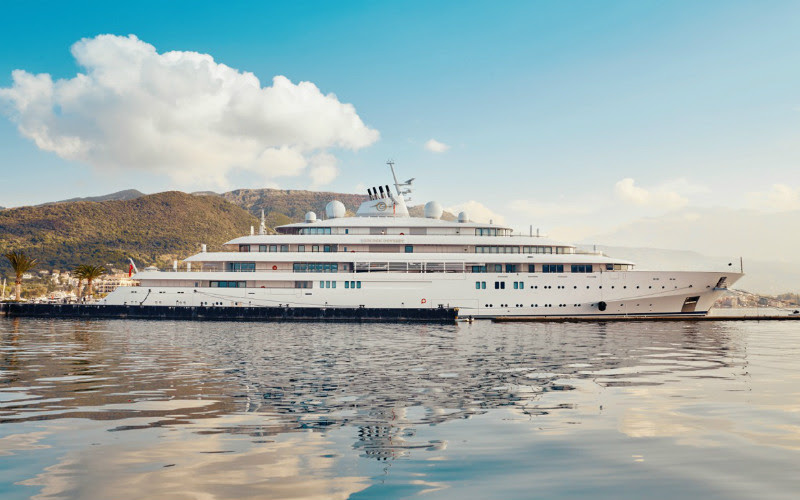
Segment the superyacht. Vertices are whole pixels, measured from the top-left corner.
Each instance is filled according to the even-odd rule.
[[[394,190],[387,185],[368,189],[369,199],[361,204],[354,216],[346,216],[345,206],[336,199],[327,204],[324,219],[309,211],[302,222],[275,227],[276,234],[267,234],[263,214],[259,231],[226,242],[222,252],[203,251],[186,259],[180,270],[162,271],[150,267],[134,274],[139,286],[117,288],[100,302],[104,304],[207,307],[418,308],[457,307],[461,318],[530,317],[646,317],[706,315],[718,297],[744,274],[737,272],[653,271],[634,270],[634,263],[595,252],[579,251],[576,246],[555,241],[536,234],[516,235],[511,228],[497,224],[473,222],[465,212],[459,213],[456,220],[442,220],[443,208],[435,201],[424,206],[424,217],[411,217],[406,204],[413,179],[400,183],[390,162]]]

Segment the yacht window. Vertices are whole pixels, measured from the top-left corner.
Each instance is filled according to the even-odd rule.
[[[614,268],[613,264],[606,264],[606,270],[610,271],[614,270]]]
[[[281,245],[280,247],[280,251],[283,252],[288,252],[289,250],[289,246],[287,245]]]
[[[472,265],[471,268],[473,273],[485,273],[486,271],[486,267],[484,264],[483,266],[479,265]]]
[[[336,284],[337,282],[335,281],[330,282],[332,283],[332,288],[336,289],[334,288],[336,288]]]
[[[210,287],[219,288],[246,288],[246,281],[210,281]]]
[[[349,229],[346,228],[345,230],[345,234],[349,234]]]
[[[361,287],[361,281],[357,281],[356,284],[357,284],[357,288],[360,289]]]
[[[576,273],[591,273],[592,271],[592,265],[571,265],[571,272]]]
[[[319,252],[319,245],[313,245],[312,248],[312,252]]]
[[[405,248],[405,253],[413,253],[413,246],[411,245],[406,245]]]
[[[445,263],[429,262],[425,264],[425,272],[429,273],[436,272],[444,272],[445,270]]]
[[[369,265],[369,272],[388,272],[388,262],[370,262]]]
[[[505,267],[505,272],[508,273],[515,273],[516,271],[516,265],[514,264],[506,264]]]
[[[239,252],[249,252],[250,250],[250,245],[241,245],[240,243],[239,248]]]
[[[348,281],[343,282],[345,283],[345,288],[348,289],[350,288],[350,282]]]
[[[267,252],[267,245],[259,245],[259,252]]]
[[[486,289],[486,282],[481,282],[481,289]]]
[[[530,273],[534,273],[535,271],[535,265],[533,264],[528,264],[528,272]]]
[[[560,264],[559,265],[551,264],[546,264],[542,265],[542,272],[545,273],[564,273],[563,268],[564,266]]]
[[[255,262],[231,262],[228,266],[228,270],[234,272],[255,272]]]
[[[480,283],[481,282],[477,281],[475,283],[475,288],[477,289],[481,289]]]
[[[494,271],[500,273],[498,272],[502,272],[502,265],[500,264],[494,264]]]
[[[297,251],[300,252],[305,252],[305,245],[298,245],[298,247]]]
[[[406,262],[389,262],[389,268],[388,268],[390,272],[407,272],[408,266]]]
[[[329,245],[324,245],[323,248],[323,252],[330,252],[331,250],[331,246]]]
[[[277,252],[277,245],[270,245],[269,248],[269,252]]]

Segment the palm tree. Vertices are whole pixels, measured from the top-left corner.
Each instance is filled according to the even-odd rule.
[[[15,284],[15,301],[21,301],[21,292],[22,278],[24,274],[36,266],[38,260],[27,257],[24,253],[20,252],[13,251],[5,254],[5,256],[9,261],[16,275]]]
[[[107,274],[107,270],[101,266],[88,265],[79,266],[82,270],[83,278],[87,280],[87,296],[91,297],[93,296],[92,283],[93,281],[103,275]]]
[[[76,294],[76,299],[80,301],[82,295],[82,283],[85,278],[86,272],[85,270],[86,266],[84,265],[78,265],[73,271],[72,275],[78,279]]]

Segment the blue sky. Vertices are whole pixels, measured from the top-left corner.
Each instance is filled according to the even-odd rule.
[[[337,174],[323,185],[313,185],[306,174],[314,165],[311,152],[303,174],[266,179],[253,167],[228,171],[225,186],[200,172],[187,182],[163,170],[107,166],[102,159],[83,161],[43,150],[18,130],[11,104],[0,102],[6,113],[0,121],[0,172],[7,181],[0,184],[0,206],[14,206],[134,188],[147,192],[265,186],[352,191],[360,184],[386,183],[385,160],[395,159],[403,177],[417,177],[416,203],[436,199],[447,207],[465,207],[482,215],[492,213],[517,227],[542,226],[566,238],[579,239],[633,220],[691,208],[718,207],[768,212],[800,208],[800,2],[691,2],[316,2],[159,2],[113,3],[9,2],[0,23],[0,87],[11,88],[13,69],[70,80],[87,69],[78,67],[69,48],[79,40],[105,34],[136,37],[160,52],[195,51],[242,72],[251,72],[267,87],[278,74],[293,82],[310,81],[324,94],[334,93],[339,103],[351,103],[363,124],[381,137],[343,147],[318,147],[335,160]],[[442,153],[423,147],[431,138],[450,147]]]

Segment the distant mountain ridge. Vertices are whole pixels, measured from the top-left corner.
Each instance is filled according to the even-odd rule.
[[[135,189],[128,189],[105,195],[90,197],[81,197],[45,203],[39,206],[47,205],[57,203],[66,203],[83,201],[88,202],[117,201],[132,200],[145,195],[145,194]]]

